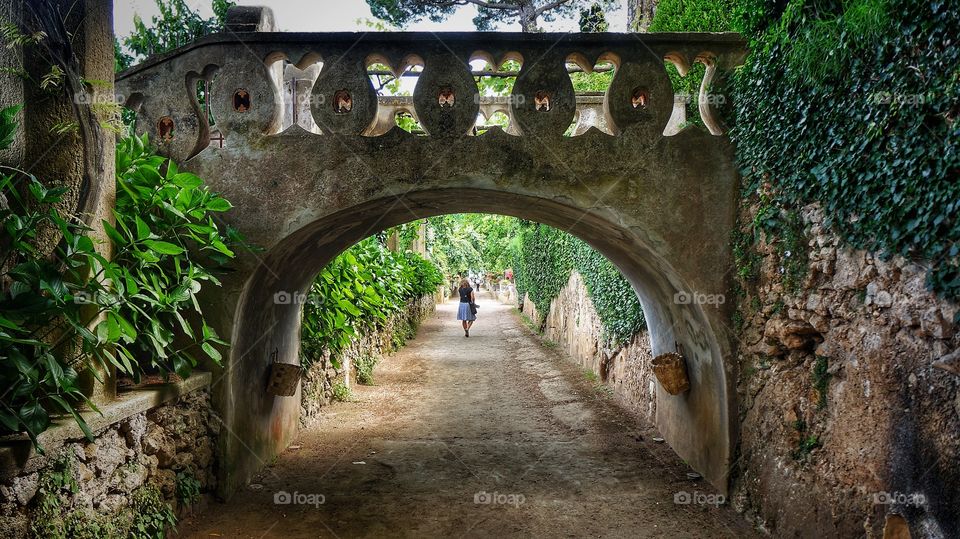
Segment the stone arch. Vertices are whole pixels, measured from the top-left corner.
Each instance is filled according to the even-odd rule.
[[[708,314],[700,304],[677,302],[675,295],[686,290],[682,275],[654,244],[622,224],[613,210],[589,209],[543,197],[495,189],[466,187],[457,189],[439,188],[411,191],[400,197],[373,198],[312,220],[283,237],[268,250],[243,284],[232,320],[233,346],[219,392],[220,405],[229,434],[222,439],[223,463],[221,487],[227,495],[290,443],[298,427],[299,398],[274,397],[265,391],[270,362],[298,363],[301,305],[276,302],[275,294],[284,293],[288,297],[305,292],[314,275],[339,253],[363,238],[390,227],[428,216],[466,212],[493,213],[525,218],[566,230],[590,244],[614,263],[631,283],[640,300],[648,322],[654,354],[673,350],[677,341],[685,346],[692,389],[682,396],[670,396],[658,388],[658,424],[679,455],[724,490],[734,433],[730,423],[734,408],[727,361],[729,350],[716,317]]]

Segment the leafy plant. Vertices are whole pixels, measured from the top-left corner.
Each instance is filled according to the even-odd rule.
[[[129,534],[130,539],[165,539],[167,529],[176,527],[177,519],[173,510],[164,500],[158,487],[153,484],[147,484],[134,491],[131,500],[131,507],[133,515],[133,519]]]
[[[39,475],[37,493],[34,499],[35,506],[31,521],[31,531],[37,537],[68,538],[68,529],[62,517],[64,511],[65,499],[77,493],[79,489],[75,476],[75,462],[69,455],[65,454],[54,460],[50,466]]]
[[[49,188],[32,175],[9,167],[0,168],[0,194],[8,202],[0,211],[0,242],[4,255],[0,265],[0,356],[4,360],[0,382],[7,389],[0,398],[0,424],[5,432],[26,432],[33,439],[50,425],[52,414],[71,413],[88,438],[93,437],[77,408],[84,403],[96,411],[79,386],[79,373],[86,370],[94,377],[114,366],[119,373],[138,379],[145,369],[188,376],[196,361],[192,351],[197,348],[214,361],[220,362],[220,353],[213,345],[226,345],[204,321],[195,297],[203,281],[218,284],[212,274],[213,266],[234,256],[225,241],[240,238],[232,231],[221,232],[210,213],[229,209],[229,203],[202,187],[199,177],[178,173],[175,165],[150,153],[146,138],[123,140],[117,151],[118,179],[115,227],[104,221],[103,225],[113,244],[113,258],[109,261],[98,251],[85,226],[62,213],[57,207],[67,189],[63,187]],[[13,108],[0,112],[0,134],[6,144],[11,140]],[[189,310],[200,327],[197,331],[184,318]],[[53,231],[61,238],[55,245],[48,244]],[[183,336],[180,347],[173,347],[175,334]]]
[[[206,322],[196,297],[204,283],[220,286],[213,272],[235,256],[229,245],[242,242],[236,230],[219,226],[213,216],[231,208],[231,203],[204,187],[201,179],[191,173],[180,173],[173,162],[153,154],[145,136],[126,138],[117,148],[118,189],[115,213],[116,227],[104,222],[105,229],[115,248],[113,263],[105,269],[105,275],[113,284],[117,294],[125,298],[97,329],[108,337],[121,337],[127,345],[118,347],[117,359],[122,365],[122,372],[128,373],[138,380],[144,364],[165,373],[174,372],[185,378],[197,364],[195,350],[219,364],[222,356],[214,345],[227,345]],[[186,338],[180,346],[174,346],[174,338],[179,332]],[[198,328],[187,321],[187,312],[197,321]]]
[[[373,371],[379,360],[378,358],[370,354],[365,354],[358,358],[355,363],[356,375],[356,379],[359,384],[366,385],[373,385]]]
[[[177,471],[175,483],[175,497],[181,506],[187,506],[193,503],[199,498],[201,491],[201,486],[200,482],[196,477],[192,470]]]
[[[32,175],[14,168],[2,167],[0,175],[0,198],[7,203],[0,206],[0,246],[3,254],[0,266],[0,355],[4,363],[0,373],[0,383],[6,389],[0,398],[0,423],[5,432],[26,432],[33,439],[49,426],[51,413],[63,412],[72,413],[88,437],[92,436],[75,407],[76,403],[87,401],[78,383],[78,368],[82,370],[90,360],[106,364],[109,353],[104,342],[89,329],[101,312],[99,306],[89,307],[83,305],[84,298],[103,298],[108,291],[101,281],[93,277],[97,270],[109,264],[96,250],[92,240],[83,234],[86,230],[82,225],[69,222],[56,207],[67,189],[63,187],[48,188]],[[16,107],[0,112],[1,150],[11,141],[16,127],[13,123]],[[40,231],[62,233],[62,241],[52,246],[38,245]]]
[[[211,5],[214,16],[209,19],[204,19],[184,0],[154,0],[159,13],[151,19],[149,27],[138,15],[134,20],[134,32],[123,39],[123,44],[134,56],[127,54],[119,45],[115,45],[115,63],[118,68],[127,68],[134,63],[149,56],[170,51],[187,44],[203,36],[217,31],[223,27],[227,10],[236,3],[226,0],[212,0]]]
[[[349,387],[341,381],[333,383],[332,390],[332,397],[334,401],[341,402],[348,402],[352,400],[353,396]]]
[[[514,252],[515,257],[514,272],[518,294],[521,298],[526,293],[542,312],[546,311],[551,302],[568,282],[571,271],[576,270],[581,275],[591,300],[601,320],[606,338],[617,344],[624,344],[645,327],[642,309],[631,285],[609,260],[584,242],[566,233],[545,225],[533,223],[521,223]]]
[[[301,364],[308,366],[325,352],[329,352],[333,363],[339,367],[341,351],[364,329],[381,328],[391,314],[397,313],[411,301],[434,292],[445,279],[434,264],[412,252],[398,253],[389,250],[374,236],[360,242],[340,255],[321,270],[311,286],[304,309],[301,336]]]
[[[848,2],[792,1],[782,13],[753,6],[749,18],[752,55],[735,76],[735,125],[732,135],[736,143],[737,159],[748,191],[769,190],[778,206],[791,210],[818,201],[826,222],[848,245],[889,256],[897,254],[928,264],[927,284],[945,298],[960,299],[960,184],[952,180],[960,169],[960,124],[956,104],[960,98],[960,48],[955,46],[955,29],[960,26],[960,12],[941,2],[919,3],[902,0],[852,0]]]

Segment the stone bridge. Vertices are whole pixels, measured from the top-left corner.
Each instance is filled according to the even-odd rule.
[[[654,355],[684,347],[692,389],[675,397],[658,388],[657,426],[676,453],[725,491],[736,433],[735,376],[729,302],[718,307],[696,301],[697,294],[727,294],[733,265],[729,239],[734,224],[738,184],[732,148],[710,99],[701,99],[701,115],[710,132],[701,128],[672,129],[673,136],[664,136],[675,100],[664,62],[671,61],[683,72],[696,60],[709,66],[701,94],[720,86],[718,76],[741,61],[746,47],[740,36],[724,34],[274,33],[268,9],[232,9],[227,29],[119,74],[116,88],[138,112],[138,129],[235,205],[224,218],[264,251],[242,254],[236,271],[225,278],[221,289],[205,290],[205,311],[232,345],[222,367],[214,369],[214,399],[223,422],[220,488],[228,495],[289,444],[298,429],[299,398],[270,395],[266,388],[272,362],[297,364],[301,307],[295,299],[308,288],[315,274],[338,253],[366,236],[408,221],[447,213],[482,212],[510,215],[548,224],[580,237],[608,257],[630,281],[646,313]],[[384,128],[383,109],[398,105],[379,99],[366,70],[373,64],[387,65],[398,74],[414,65],[422,66],[410,104],[427,135]],[[511,96],[504,101],[512,125],[472,134],[479,111],[491,102],[480,95],[469,62],[477,57],[497,66],[509,58],[522,64]],[[603,60],[615,65],[615,76],[601,103],[607,133],[591,127],[577,136],[563,136],[577,114],[577,100],[565,63],[573,62],[588,70]],[[284,74],[290,64],[307,76],[309,118],[294,123],[283,111],[305,107],[284,102]],[[210,145],[210,115],[223,138],[223,144]],[[198,82],[208,89],[204,105],[198,104]]]

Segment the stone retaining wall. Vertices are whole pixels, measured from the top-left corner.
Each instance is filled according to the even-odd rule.
[[[302,379],[301,392],[301,409],[300,418],[301,426],[307,426],[315,420],[321,409],[333,401],[335,384],[341,383],[350,388],[353,378],[353,367],[358,359],[368,356],[380,357],[393,352],[402,344],[402,335],[410,328],[415,328],[434,311],[437,298],[443,294],[427,295],[409,303],[404,310],[390,317],[379,330],[367,333],[347,347],[341,354],[341,367],[335,367],[328,351],[308,368]]]
[[[170,402],[132,415],[94,432],[95,438],[91,443],[81,436],[45,444],[45,454],[33,456],[0,482],[0,537],[126,537],[135,517],[168,511],[184,511],[189,505],[206,500],[216,485],[215,452],[220,422],[211,413],[209,391],[206,385]],[[200,494],[188,502],[184,499],[190,492]]]
[[[809,247],[806,279],[798,293],[784,290],[782,269],[773,241],[759,245],[762,262],[757,283],[743,283],[747,295],[740,300],[739,357],[740,454],[734,473],[734,505],[776,536],[884,537],[908,525],[913,537],[960,537],[960,336],[954,323],[959,306],[939,299],[925,287],[926,268],[897,257],[888,261],[866,252],[847,249],[823,225],[823,215],[814,205],[801,211]],[[757,208],[744,208],[740,222],[750,223]]]
[[[585,369],[593,372],[612,389],[615,396],[625,407],[649,422],[654,420],[656,411],[655,388],[656,382],[650,365],[651,357],[649,334],[642,330],[628,344],[621,346],[611,346],[603,339],[601,321],[593,306],[581,276],[575,270],[570,276],[567,284],[551,303],[544,323],[543,337],[556,343]],[[535,321],[541,320],[535,303],[525,296],[522,312]]]

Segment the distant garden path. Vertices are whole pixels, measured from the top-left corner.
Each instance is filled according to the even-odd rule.
[[[478,321],[467,340],[455,321],[456,303],[442,304],[405,349],[377,366],[374,386],[354,386],[355,402],[335,404],[278,459],[226,505],[216,504],[179,524],[180,535],[188,537],[616,537],[748,537],[754,534],[743,518],[727,507],[674,503],[676,492],[698,493],[701,499],[715,492],[704,482],[687,479],[688,470],[666,445],[651,441],[657,432],[626,415],[572,363],[565,361],[526,329],[511,308],[482,297]],[[283,491],[303,504],[274,504]]]

